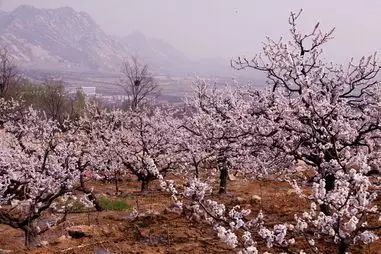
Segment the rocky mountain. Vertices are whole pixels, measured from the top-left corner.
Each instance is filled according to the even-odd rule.
[[[134,32],[124,38],[107,35],[87,13],[76,11],[69,7],[65,7],[54,9],[41,9],[25,5],[23,5],[10,12],[0,11],[0,47],[6,47],[18,64],[25,69],[36,70],[70,71],[79,72],[101,72],[116,73],[120,71],[122,62],[126,57],[134,55],[150,65],[154,73],[165,75],[202,75],[225,76],[236,76],[230,67],[228,60],[220,59],[206,59],[198,61],[191,61],[183,53],[161,39],[148,38],[140,32]]]
[[[123,38],[119,38],[107,35],[87,13],[76,11],[69,7],[54,9],[40,9],[24,5],[11,12],[0,12],[0,46],[6,47],[18,63],[26,68],[63,70],[88,71],[119,72],[122,60],[131,55],[135,55],[152,65],[155,72],[162,73],[184,71],[192,64],[183,53],[162,40],[147,38],[141,33],[135,32]]]
[[[55,9],[39,9],[29,6],[23,6],[19,7],[12,12],[0,14],[0,45],[6,47],[14,57],[17,62],[25,67],[61,69],[92,70],[109,70],[114,68],[121,60],[126,50],[122,44],[112,39],[102,31],[102,30],[89,15],[83,12],[76,12],[71,8],[67,7]]]

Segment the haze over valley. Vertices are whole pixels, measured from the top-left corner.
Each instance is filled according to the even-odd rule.
[[[231,82],[233,77],[244,78],[250,76],[242,72],[237,72],[230,67],[229,59],[219,58],[213,58],[193,61],[182,52],[163,40],[145,36],[143,32],[135,31],[124,37],[107,35],[88,13],[77,11],[70,7],[62,7],[54,9],[37,8],[29,5],[21,5],[12,11],[6,12],[0,12],[0,45],[6,48],[26,77],[30,78],[36,82],[40,82],[47,78],[60,79],[66,83],[68,87],[92,86],[97,87],[97,92],[104,95],[111,95],[124,94],[116,84],[119,82],[123,61],[129,57],[136,56],[141,61],[148,64],[152,72],[159,80],[162,92],[161,99],[177,100],[191,90],[192,82],[197,76],[215,79],[222,83]]]

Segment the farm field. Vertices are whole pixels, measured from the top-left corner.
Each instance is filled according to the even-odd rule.
[[[113,184],[93,183],[92,185],[99,197],[103,197],[112,200],[116,199],[125,201],[128,206],[125,211],[112,211],[72,213],[68,215],[67,221],[43,234],[42,239],[46,246],[28,250],[23,246],[24,236],[22,232],[3,225],[0,226],[0,253],[32,253],[37,254],[60,253],[95,253],[99,254],[112,253],[132,253],[136,254],[163,253],[169,254],[182,253],[236,253],[219,240],[212,228],[204,223],[195,221],[167,210],[171,202],[170,195],[162,191],[156,181],[152,185],[149,192],[144,194],[139,191],[139,183],[131,180],[120,183],[121,196],[115,197]],[[288,183],[272,181],[249,181],[241,179],[236,179],[229,182],[229,192],[223,195],[212,194],[211,198],[223,202],[228,206],[241,205],[241,207],[251,209],[254,214],[262,210],[266,216],[270,226],[272,217],[275,222],[292,220],[294,214],[303,210],[307,206],[294,192]],[[381,241],[379,240],[372,244],[355,249],[350,253],[360,253],[373,254],[380,253]],[[78,239],[73,238],[68,235],[68,230],[77,227],[87,235]],[[137,207],[142,215],[133,220],[129,218],[132,206]],[[251,199],[253,195],[259,196],[261,200]],[[326,253],[332,253],[328,245]],[[263,242],[260,246],[265,246]]]

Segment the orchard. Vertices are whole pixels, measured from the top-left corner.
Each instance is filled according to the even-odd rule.
[[[143,104],[126,110],[104,108],[93,102],[88,102],[83,114],[77,118],[59,122],[50,118],[42,111],[22,106],[22,101],[0,99],[0,223],[23,232],[26,247],[32,249],[42,245],[46,233],[67,222],[74,202],[98,214],[107,208],[102,203],[103,194],[96,188],[101,184],[108,184],[113,187],[108,195],[119,198],[126,194],[120,187],[133,181],[138,184],[137,195],[150,196],[153,186],[160,186],[161,190],[171,201],[166,210],[208,228],[228,248],[226,253],[254,254],[259,253],[354,253],[358,247],[377,242],[381,231],[379,202],[381,150],[381,93],[378,73],[380,69],[376,54],[350,61],[347,65],[336,65],[325,60],[324,47],[333,37],[334,30],[323,32],[318,24],[306,33],[299,30],[300,13],[291,13],[289,18],[290,40],[267,39],[261,52],[253,58],[241,57],[231,61],[232,68],[261,71],[268,77],[265,89],[259,90],[250,85],[235,84],[222,87],[209,80],[195,80],[193,93],[180,106]],[[277,213],[269,214],[262,210],[262,205],[225,202],[236,198],[230,189],[231,177],[243,184],[254,181],[264,187],[269,181],[287,184],[302,205],[300,210],[285,219]],[[126,222],[131,223],[143,213],[136,202]],[[164,211],[153,211],[160,215]]]

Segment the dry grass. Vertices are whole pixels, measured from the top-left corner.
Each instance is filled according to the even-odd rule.
[[[129,211],[111,211],[71,214],[66,222],[42,235],[44,240],[50,243],[46,246],[29,250],[24,249],[22,232],[0,225],[0,249],[11,250],[15,253],[93,253],[97,250],[106,250],[110,253],[164,253],[168,254],[173,253],[235,253],[221,242],[210,227],[187,219],[172,213],[168,213],[165,209],[170,203],[169,195],[158,191],[158,185],[152,185],[150,193],[143,195],[138,192],[139,184],[133,181],[121,183],[122,195],[117,198],[119,201],[124,200],[126,204],[138,207],[140,212],[156,211],[161,213],[158,215],[148,215],[132,222],[128,220]],[[252,209],[254,215],[261,209],[265,214],[270,224],[281,221],[292,221],[294,213],[302,210],[307,206],[296,195],[291,192],[287,183],[271,182],[249,182],[238,180],[229,183],[230,194],[221,197],[215,194],[214,198],[224,202],[231,206],[237,203],[236,198],[240,197],[244,200],[240,202],[242,207]],[[94,231],[90,237],[79,239],[66,239],[59,241],[61,236],[67,234],[65,228],[73,225],[91,225]],[[369,246],[353,250],[352,253],[361,253],[372,254],[381,253],[381,242],[379,241]],[[112,184],[93,183],[98,193],[114,192]],[[259,195],[263,199],[258,203],[249,202],[251,195]],[[331,249],[326,253],[334,253]]]

